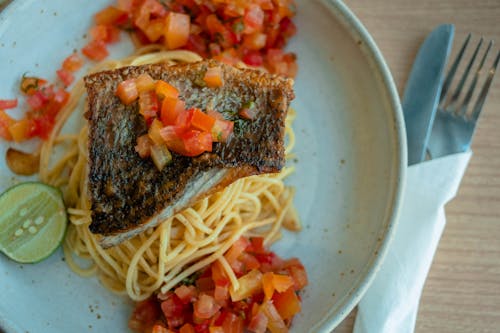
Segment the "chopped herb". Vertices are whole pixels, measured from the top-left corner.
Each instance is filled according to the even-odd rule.
[[[192,285],[194,285],[197,280],[201,274],[203,272],[199,271],[194,273],[188,277],[182,280],[180,284],[187,285],[187,286]]]
[[[232,28],[235,33],[242,33],[244,31],[245,27],[244,23],[241,21],[237,21],[233,24]]]
[[[246,103],[243,106],[243,108],[251,109],[255,108],[256,105],[254,101],[250,101]]]
[[[200,87],[206,87],[206,82],[202,79],[204,78],[198,77],[192,82],[197,86]]]

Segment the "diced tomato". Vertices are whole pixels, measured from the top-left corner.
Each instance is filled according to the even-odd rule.
[[[52,97],[45,106],[44,111],[44,113],[53,118],[57,117],[56,116],[68,100],[70,95],[68,92],[61,88],[54,92],[54,93]]]
[[[210,326],[209,329],[209,333],[225,333],[224,329],[222,328],[224,327],[218,326]]]
[[[243,319],[235,314],[230,312],[231,313],[228,313],[224,320],[222,325],[223,331],[225,333],[243,333],[244,331],[244,323]]]
[[[201,276],[196,282],[196,286],[199,292],[208,293],[212,292],[214,290],[215,286],[214,281],[208,276]]]
[[[203,78],[208,87],[213,88],[219,87],[223,86],[223,78],[222,71],[221,67],[217,66],[215,67],[211,67],[207,68],[207,70]]]
[[[176,49],[183,46],[187,44],[189,38],[190,30],[190,18],[188,15],[180,13],[171,12],[165,17],[164,36],[165,43],[168,49]]]
[[[90,35],[93,40],[100,40],[106,42],[107,42],[108,34],[108,30],[106,25],[96,25],[91,28],[89,32]]]
[[[102,41],[105,43],[113,43],[118,41],[119,39],[120,32],[116,27],[109,25],[96,25],[90,29],[90,35],[94,41]]]
[[[2,109],[0,109],[0,137],[4,138],[6,140],[10,141],[12,140],[12,136],[9,130],[10,126],[14,124],[15,120],[11,117]]]
[[[196,299],[197,295],[197,291],[196,287],[192,286],[180,285],[182,286],[177,287],[174,292],[179,298],[182,302],[186,304],[191,302]]]
[[[250,50],[259,50],[265,47],[266,45],[267,35],[263,33],[259,32],[256,32],[245,36],[243,40],[243,46],[249,49]]]
[[[144,31],[148,26],[151,19],[156,18],[162,18],[167,14],[166,10],[160,2],[156,0],[144,0],[140,6],[134,14],[134,22],[137,27]]]
[[[258,292],[262,290],[262,285],[261,281],[263,274],[258,270],[251,270],[250,272],[243,276],[238,279],[239,284],[239,288],[236,290],[232,288],[230,290],[231,300],[234,302],[242,300],[249,297]]]
[[[222,48],[227,49],[232,48],[237,42],[237,38],[235,32],[227,27],[219,20],[215,14],[211,14],[206,17],[206,26],[213,40],[222,46]]]
[[[263,57],[260,52],[256,51],[249,51],[244,54],[242,59],[245,64],[252,66],[261,66],[263,63],[264,62]]]
[[[183,314],[186,308],[185,304],[173,293],[171,293],[167,296],[166,300],[161,303],[161,310],[166,318],[168,319],[173,318],[182,318],[182,322],[183,320],[184,322]],[[175,326],[179,326],[183,324],[183,322],[179,324]]]
[[[156,18],[160,17],[164,17],[167,13],[167,11],[160,1],[156,0],[144,0],[143,4],[142,6],[145,11],[149,13],[149,15]]]
[[[226,260],[230,263],[238,259],[239,256],[247,249],[250,244],[250,242],[244,237],[240,237],[231,247],[226,253],[224,256]]]
[[[192,324],[187,323],[180,328],[179,333],[198,333],[195,330],[195,329]]]
[[[151,139],[154,143],[158,145],[162,145],[166,143],[165,142],[162,137],[160,133],[160,132],[163,127],[163,123],[162,125],[161,121],[156,118],[154,118],[149,127],[148,134]]]
[[[282,292],[274,293],[273,298],[272,296],[273,303],[276,309],[280,315],[282,319],[290,319],[301,310],[301,306],[300,301],[297,296],[293,288],[289,288]]]
[[[221,303],[227,301],[229,298],[229,288],[228,286],[224,286],[216,285],[214,291],[214,297],[217,302]]]
[[[179,92],[175,87],[164,81],[160,80],[159,79],[156,83],[155,89],[160,98],[178,98],[179,94]]]
[[[27,102],[30,107],[34,110],[38,110],[40,109],[48,102],[40,91],[36,91],[35,93],[27,98]]]
[[[163,326],[159,324],[155,324],[152,329],[151,333],[170,333],[172,332]]]
[[[224,63],[231,65],[235,65],[238,63],[239,59],[238,54],[234,48],[230,48],[225,50],[218,55],[213,57],[215,59]]]
[[[156,117],[156,116],[158,112],[158,99],[156,93],[153,91],[144,91],[140,93],[139,94],[139,113],[143,115],[146,120]]]
[[[284,267],[289,273],[294,282],[294,288],[296,291],[304,288],[308,283],[308,279],[307,274],[303,265],[296,257],[285,262]]]
[[[257,113],[257,108],[255,104],[256,103],[252,101],[247,103],[243,106],[243,108],[238,112],[239,116],[243,118],[248,120],[252,120],[256,117]]]
[[[47,81],[46,80],[35,77],[31,77],[23,76],[22,81],[21,79],[20,89],[24,94],[30,96],[32,95],[47,83]]]
[[[220,54],[222,51],[220,45],[215,43],[211,43],[208,45],[209,51],[211,56],[215,56]]]
[[[146,158],[150,156],[151,150],[152,145],[154,144],[149,135],[145,134],[146,135],[139,136],[137,139],[137,143],[135,147],[135,151],[139,154],[141,158]]]
[[[228,1],[223,13],[225,18],[229,19],[230,18],[239,17],[243,15],[244,13],[244,6],[242,6],[240,1],[240,6],[236,3],[230,2]]]
[[[211,35],[214,36],[218,33],[220,33],[225,28],[221,21],[218,19],[216,14],[211,14],[206,17],[206,21],[205,23],[208,30]]]
[[[61,81],[62,81],[65,87],[68,87],[74,80],[75,79],[73,74],[69,71],[64,69],[60,69],[56,71],[57,75]]]
[[[216,119],[216,120],[212,129],[212,140],[215,142],[226,142],[231,134],[233,133],[234,122],[227,120],[222,120]]]
[[[101,40],[91,40],[87,45],[82,48],[82,53],[90,59],[96,61],[100,61],[106,58],[109,54],[108,50],[107,50],[105,42]]]
[[[36,137],[40,137],[42,139],[47,139],[54,125],[54,119],[48,115],[42,114],[30,119],[30,122],[27,136],[30,138]]]
[[[266,252],[264,253],[255,253],[256,258],[258,259],[261,264],[261,271],[266,272],[273,271],[277,271],[282,269],[284,261],[278,256],[272,252]]]
[[[229,279],[226,274],[222,265],[219,261],[215,261],[211,266],[211,270],[212,278],[216,286],[228,286],[229,284]]]
[[[272,297],[275,289],[273,283],[273,277],[274,273],[272,272],[267,272],[263,274],[262,279],[262,284],[265,297],[266,300],[270,300]]]
[[[128,13],[131,13],[134,6],[136,6],[138,1],[134,0],[117,0],[116,3],[116,7],[120,10],[124,11]]]
[[[141,30],[134,30],[130,32],[130,36],[132,41],[136,48],[139,48],[143,46],[147,45],[151,43],[145,33]]]
[[[197,318],[208,319],[212,317],[220,308],[220,307],[212,296],[205,294],[201,294],[198,298],[198,300],[193,304],[194,314]]]
[[[120,9],[113,6],[109,6],[95,14],[94,18],[97,25],[109,25],[124,26],[128,22],[129,16],[126,10]]]
[[[149,22],[142,30],[149,40],[151,42],[156,42],[163,36],[165,27],[165,23],[163,18],[157,18],[149,21]]]
[[[161,119],[164,125],[175,125],[177,121],[178,116],[185,111],[185,102],[180,99],[167,97],[163,99],[161,110]]]
[[[286,275],[280,274],[273,274],[273,279],[272,281],[274,289],[280,293],[283,292],[293,286],[294,286],[294,282],[291,277]]]
[[[261,306],[261,310],[267,318],[268,320],[267,328],[274,333],[289,332],[283,320],[280,315],[271,301],[265,301]]]
[[[262,30],[264,21],[264,12],[260,6],[256,5],[252,5],[249,9],[246,10],[244,17],[244,23],[245,27],[244,32],[245,34],[249,34],[260,31]]]
[[[0,109],[6,110],[7,109],[11,109],[17,107],[18,103],[18,100],[16,99],[12,99],[6,100],[8,99],[1,100],[0,98]]]
[[[69,56],[63,61],[62,68],[67,71],[74,72],[78,71],[84,64],[84,63],[83,59],[79,57],[77,53],[74,53]]]
[[[248,326],[248,330],[255,333],[265,333],[266,331],[267,326],[268,322],[268,319],[263,312],[259,311],[252,317],[252,318]]]
[[[172,156],[165,143],[160,143],[162,144],[155,144],[150,148],[151,154],[151,158],[155,165],[159,171],[162,171],[165,166],[169,164],[172,160]]]
[[[207,45],[205,40],[202,36],[190,34],[188,40],[188,41],[184,48],[193,52],[197,53],[201,56],[204,57],[208,57],[207,50]]]
[[[251,237],[250,240],[251,246],[250,251],[254,253],[264,253],[266,252],[264,248],[264,238],[262,237]]]
[[[139,96],[139,95],[136,84],[134,79],[127,79],[129,80],[122,81],[118,86],[115,95],[119,97],[122,102],[123,103],[127,105],[133,103]]]
[[[178,132],[175,126],[166,126],[160,130],[160,133],[166,144],[169,150],[177,153],[181,155],[186,155],[186,150],[184,146],[184,143],[177,133]]]
[[[245,268],[245,270],[249,270],[256,269],[260,268],[260,263],[252,254],[245,252],[243,252],[238,258],[243,264]]]
[[[105,41],[105,42],[110,43],[114,43],[119,41],[120,39],[120,30],[117,28],[113,26],[107,26],[108,31],[107,32],[107,38]]]
[[[202,131],[211,132],[211,130],[214,124],[216,119],[208,115],[199,109],[195,108],[193,111],[193,114],[191,120],[191,124],[193,127]]]
[[[280,30],[282,34],[285,38],[289,38],[295,35],[297,31],[297,29],[295,25],[292,20],[288,17],[284,17],[280,22]]]
[[[164,294],[159,294],[158,298],[161,302],[162,317],[158,316],[157,324],[179,332],[211,333],[242,333],[246,330],[256,333],[275,332],[288,332],[288,327],[292,319],[301,309],[300,299],[296,293],[294,282],[291,277],[285,274],[293,267],[303,267],[298,259],[292,259],[285,262],[275,254],[263,248],[263,239],[258,237],[249,241],[243,237],[235,243],[232,256],[239,252],[238,258],[246,262],[245,256],[253,257],[253,253],[265,259],[265,263],[274,270],[263,274],[261,270],[255,269],[238,278],[239,289],[235,290],[232,286],[220,261],[215,261],[206,269],[199,273],[195,286],[182,285]],[[172,134],[176,136],[174,127],[170,126]],[[150,327],[147,332],[151,331]]]
[[[186,156],[191,156],[191,157],[200,155],[204,152],[212,152],[212,135],[207,132],[203,132],[195,130],[187,130],[182,136],[183,143],[187,153]]]
[[[139,93],[146,91],[154,90],[155,88],[155,80],[148,74],[140,74],[135,80],[136,86]]]
[[[151,297],[147,299],[138,303],[137,303],[129,321],[129,326],[132,330],[141,331],[141,332],[148,328],[152,327],[156,321],[160,314],[160,309],[158,303],[154,297]]]
[[[191,122],[193,114],[194,109],[190,109],[180,113],[177,117],[175,126],[178,136],[180,136],[184,133],[191,128]]]
[[[70,94],[65,90],[61,88],[56,91],[55,92],[53,96],[53,101],[58,105],[61,107],[65,105],[68,100],[70,96]]]

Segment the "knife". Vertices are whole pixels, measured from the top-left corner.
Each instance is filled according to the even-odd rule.
[[[454,32],[454,26],[450,24],[443,24],[434,29],[425,40],[419,50],[412,68],[405,90],[403,97],[402,105],[406,127],[408,151],[408,165],[412,165],[421,162],[425,159],[427,145],[429,140],[444,77],[444,71],[449,53],[450,53]]]

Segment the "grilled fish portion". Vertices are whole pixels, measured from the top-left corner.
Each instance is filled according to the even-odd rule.
[[[92,74],[84,78],[88,96],[88,109],[86,116],[89,127],[89,186],[92,214],[91,232],[103,235],[100,242],[103,247],[110,247],[134,236],[193,204],[197,201],[223,188],[240,178],[256,174],[279,172],[284,165],[284,135],[285,119],[290,101],[294,98],[292,80],[249,69],[240,69],[209,60],[196,63],[171,66],[164,64],[155,64],[124,68]],[[170,83],[179,90],[180,96],[186,103],[186,108],[196,107],[205,110],[210,108],[221,112],[225,118],[235,121],[234,132],[226,143],[214,143],[212,153],[207,152],[193,158],[173,153],[173,161],[160,172],[154,165],[151,159],[142,159],[134,149],[137,138],[147,132],[147,126],[136,102],[125,106],[115,95],[117,85],[124,80],[136,77],[144,73]],[[208,67],[221,66],[224,84],[216,89],[203,86],[203,77]],[[254,102],[258,113],[252,120],[241,119],[237,113],[248,102]]]

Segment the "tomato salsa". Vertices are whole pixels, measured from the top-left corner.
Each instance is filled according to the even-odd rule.
[[[205,58],[212,58],[232,64],[241,61],[250,66],[263,66],[270,72],[294,77],[297,71],[296,56],[292,53],[287,53],[283,50],[289,38],[295,35],[297,30],[292,20],[295,14],[295,5],[293,0],[256,0],[240,1],[218,0],[173,0],[161,2],[157,0],[118,0],[116,4],[108,7],[96,14],[95,20],[100,30],[126,29],[130,31],[135,42],[139,45],[159,43],[170,49],[180,48],[190,50]],[[87,46],[90,56],[98,59],[105,55],[105,43],[91,43]],[[110,32],[104,35],[114,35]]]
[[[120,40],[120,31],[128,31],[138,46],[156,43],[162,44],[168,49],[186,49],[197,53],[205,58],[212,58],[231,64],[241,61],[250,66],[262,66],[272,73],[294,77],[297,71],[296,54],[284,52],[284,48],[289,38],[296,34],[296,25],[291,21],[296,12],[293,0],[256,0],[240,1],[218,0],[173,0],[160,2],[159,0],[117,0],[115,4],[107,7],[95,14],[94,19],[95,24],[88,30],[89,41],[81,50],[81,54],[91,61],[101,61],[109,55],[108,45]],[[13,119],[6,110],[18,107],[18,98],[10,99],[0,99],[0,137],[8,141],[20,142],[34,138],[47,139],[52,131],[57,116],[70,97],[66,89],[75,81],[75,74],[85,63],[84,58],[76,52],[66,58],[56,73],[57,78],[54,83],[34,76],[22,76],[20,90],[26,101],[26,109],[21,119]],[[218,73],[207,73],[206,81],[208,86],[220,84]],[[251,113],[242,112],[242,117],[250,117]]]
[[[129,321],[129,327],[137,332],[169,333],[173,332],[188,333],[238,333],[246,331],[258,333],[270,332],[274,333],[287,332],[293,318],[301,309],[301,301],[299,293],[308,283],[307,274],[301,262],[296,258],[285,260],[263,247],[263,239],[259,237],[249,239],[242,237],[223,255],[237,279],[239,287],[237,289],[232,286],[220,260],[216,261],[205,269],[192,275],[170,291],[152,296],[144,301],[137,303]]]
[[[151,157],[156,166],[160,171],[172,160],[171,151],[181,155],[193,157],[212,150],[212,143],[217,142],[225,142],[232,133],[234,125],[233,121],[227,120],[218,112],[214,110],[208,110],[204,112],[198,108],[186,109],[185,103],[179,96],[179,91],[173,86],[162,80],[154,80],[149,74],[143,74],[135,78],[126,80],[118,84],[115,94],[126,106],[138,100],[139,112],[144,118],[148,126],[148,133],[138,137],[135,149],[142,158]],[[212,67],[207,69],[203,79],[206,86],[210,88],[215,88],[223,85],[221,67]]]

